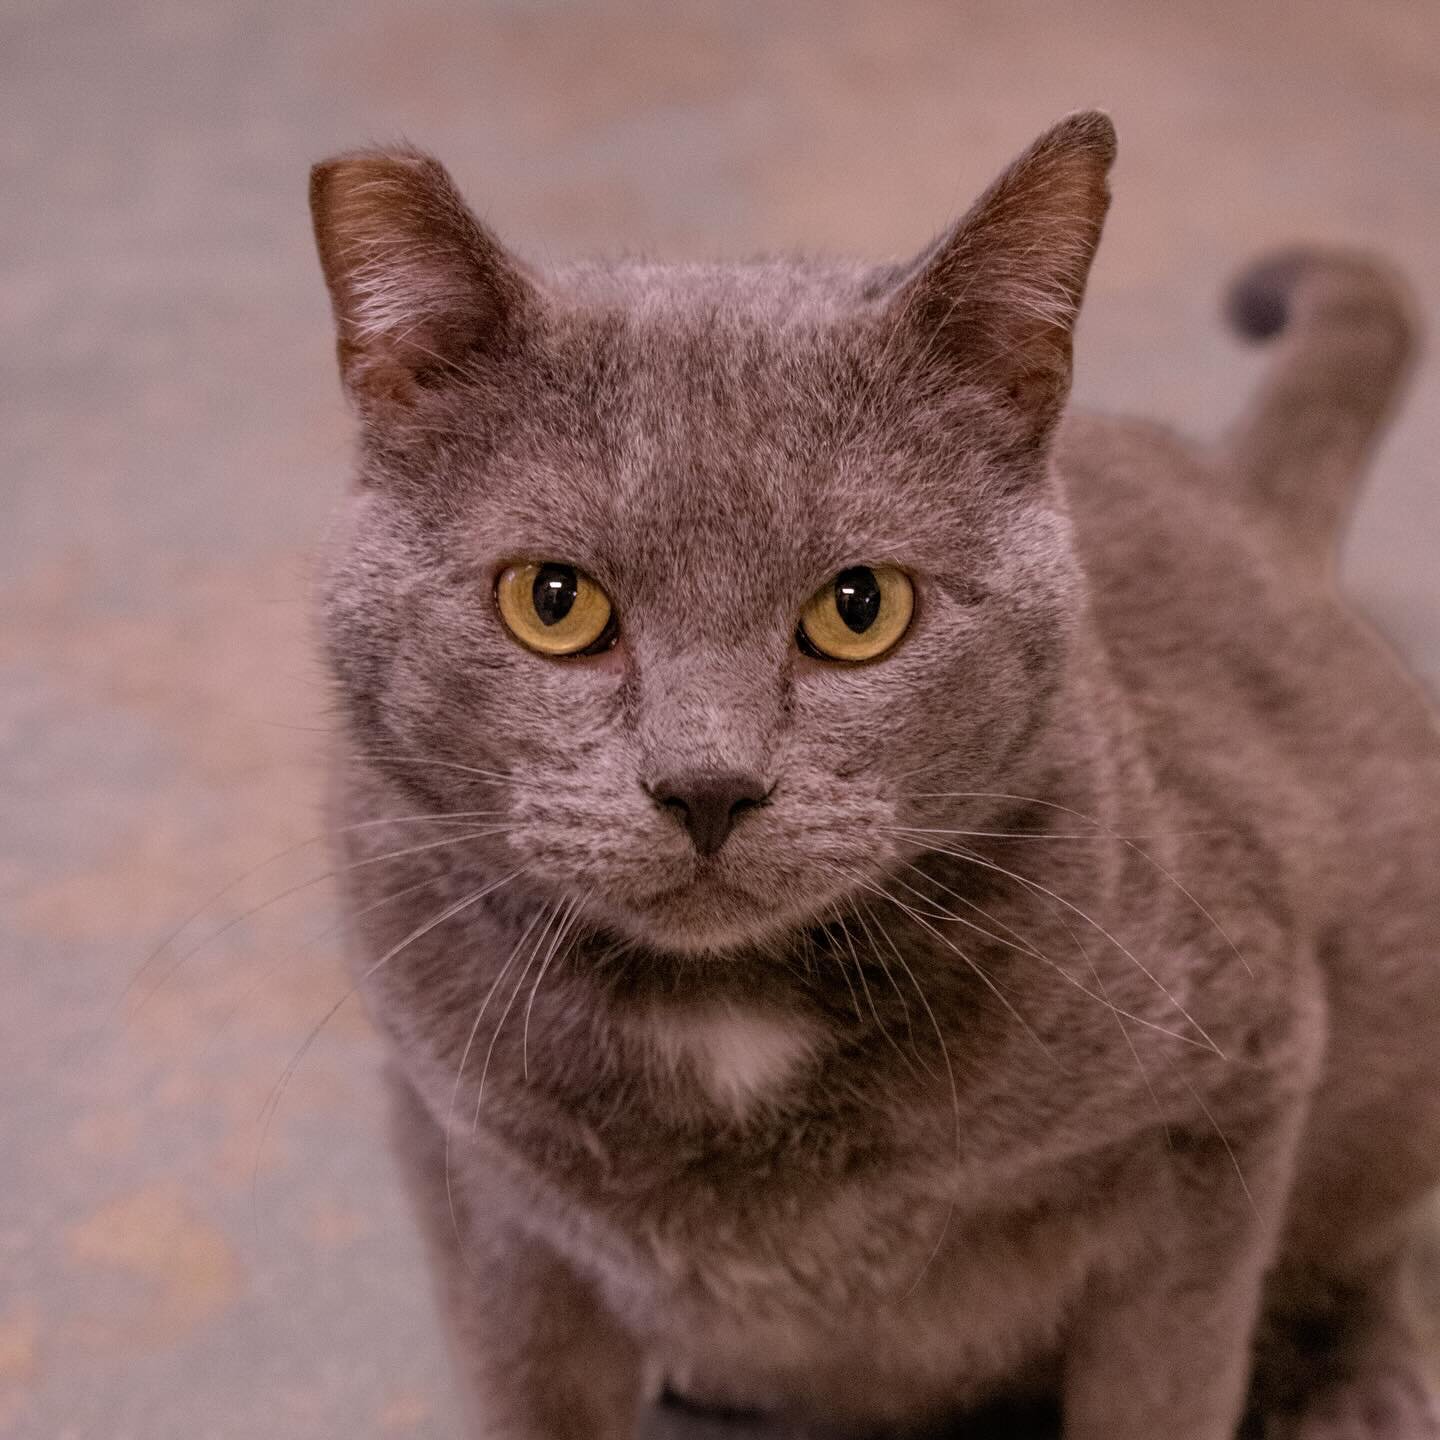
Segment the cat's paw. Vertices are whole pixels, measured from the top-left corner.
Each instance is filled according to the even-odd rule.
[[[1286,1429],[1287,1440],[1440,1440],[1440,1400],[1419,1370],[1397,1364],[1367,1370],[1316,1396],[1292,1429]]]

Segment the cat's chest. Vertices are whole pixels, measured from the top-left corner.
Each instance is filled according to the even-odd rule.
[[[730,1196],[722,1212],[653,1214],[626,1247],[591,1272],[608,1305],[640,1339],[657,1373],[682,1394],[722,1405],[768,1411],[809,1405],[845,1424],[878,1425],[897,1419],[872,1409],[879,1396],[902,1394],[919,1407],[980,1403],[991,1386],[1012,1381],[1056,1352],[1063,1320],[1098,1264],[1109,1263],[1136,1240],[1112,1205],[1057,1207],[1051,1184],[1021,1185],[989,1211],[951,1193],[939,1171],[876,1172],[767,1198]],[[593,1264],[594,1251],[580,1250],[575,1261]]]
[[[517,1116],[501,1140],[512,1163],[525,1223],[592,1276],[636,1328],[708,1334],[715,1346],[733,1325],[736,1344],[748,1350],[774,1326],[777,1346],[787,1332],[821,1337],[842,1317],[940,1303],[966,1293],[996,1317],[1016,1307],[1048,1314],[1054,1294],[1071,1289],[1089,1218],[1043,1225],[1011,1218],[1045,1208],[1059,1172],[1028,1163],[1017,1170],[1000,1159],[1005,1116],[986,1116],[928,1081],[899,1094],[870,1072],[859,1086],[833,1036],[802,1016],[729,1002],[648,1012],[625,1021],[626,1082],[597,1066],[594,1108],[567,1103]],[[1035,1316],[1002,1329],[1034,1330]]]
[[[623,1021],[635,1063],[647,1070],[656,1088],[685,1088],[693,1093],[694,1104],[711,1107],[717,1116],[742,1126],[756,1109],[783,1105],[804,1082],[824,1042],[818,1026],[808,1018],[730,1001],[713,1001],[699,1004],[647,1007]]]
[[[1090,1162],[1016,1165],[1015,1113],[928,1076],[922,1065],[857,1056],[813,1017],[728,1000],[636,1010],[603,1026],[548,1029],[537,1006],[527,1088],[521,1058],[496,1055],[495,1107],[481,1158],[488,1178],[508,1174],[505,1205],[526,1229],[585,1275],[630,1332],[641,1337],[668,1382],[691,1394],[759,1408],[781,1407],[815,1384],[831,1396],[836,1413],[867,1420],[866,1397],[903,1370],[914,1388],[954,1398],[960,1376],[980,1387],[1047,1350],[1062,1314],[1092,1268],[1111,1219],[1059,1198],[1112,1194],[1103,1176],[1078,1173]],[[548,1094],[538,1081],[561,1066],[568,1056],[569,1084]]]
[[[597,1245],[626,1283],[740,1311],[766,1308],[797,1287],[833,1306],[857,1280],[856,1262],[915,1249],[915,1273],[944,1226],[943,1196],[955,1175],[954,1111],[947,1097],[916,1089],[901,1106],[881,1075],[869,1072],[815,1016],[729,999],[635,1007],[606,1021],[603,1041],[584,1053],[577,1031],[557,1034],[550,1056],[537,1024],[528,1085],[519,1066],[495,1086],[488,1131],[515,1169],[531,1224],[544,1227],[551,1242],[574,1248],[581,1262]],[[564,1052],[566,1084],[547,1090],[539,1079]]]

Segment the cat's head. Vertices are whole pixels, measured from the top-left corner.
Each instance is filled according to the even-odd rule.
[[[341,370],[362,422],[361,478],[341,528],[326,595],[328,644],[355,744],[416,798],[415,811],[472,812],[486,843],[548,897],[571,896],[595,922],[664,950],[719,951],[776,936],[879,878],[910,849],[896,830],[925,792],[994,791],[1048,722],[1076,599],[1074,560],[1047,449],[1069,387],[1071,332],[1105,212],[1114,132],[1103,115],[1065,120],[1028,150],[957,225],[910,265],[881,267],[784,262],[671,267],[629,262],[538,271],[513,259],[469,212],[437,162],[407,149],[358,153],[316,167],[311,192],[319,247],[337,318]]]

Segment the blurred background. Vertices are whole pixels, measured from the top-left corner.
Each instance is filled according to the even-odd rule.
[[[1239,404],[1260,366],[1224,335],[1216,317],[1224,277],[1259,248],[1303,237],[1375,245],[1409,272],[1435,329],[1440,323],[1440,9],[1432,0],[1033,3],[1029,0],[788,1],[352,0],[286,5],[251,0],[7,0],[0,18],[0,1140],[0,1436],[167,1440],[449,1435],[448,1384],[415,1238],[383,1150],[374,1046],[352,1001],[305,1041],[343,994],[317,810],[328,703],[310,644],[310,558],[346,479],[350,441],[304,200],[307,166],[336,149],[404,135],[442,156],[478,209],[516,248],[540,259],[623,249],[699,258],[796,247],[884,255],[915,251],[1042,127],[1079,105],[1109,108],[1122,136],[1115,202],[1080,335],[1077,399],[1216,433]],[[1440,373],[1425,368],[1377,464],[1346,563],[1350,591],[1433,684],[1440,677]]]

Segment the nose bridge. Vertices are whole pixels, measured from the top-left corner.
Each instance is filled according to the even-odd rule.
[[[767,777],[780,706],[779,680],[761,658],[736,651],[705,654],[690,653],[658,658],[642,668],[639,734],[645,765],[651,776],[706,773]]]

